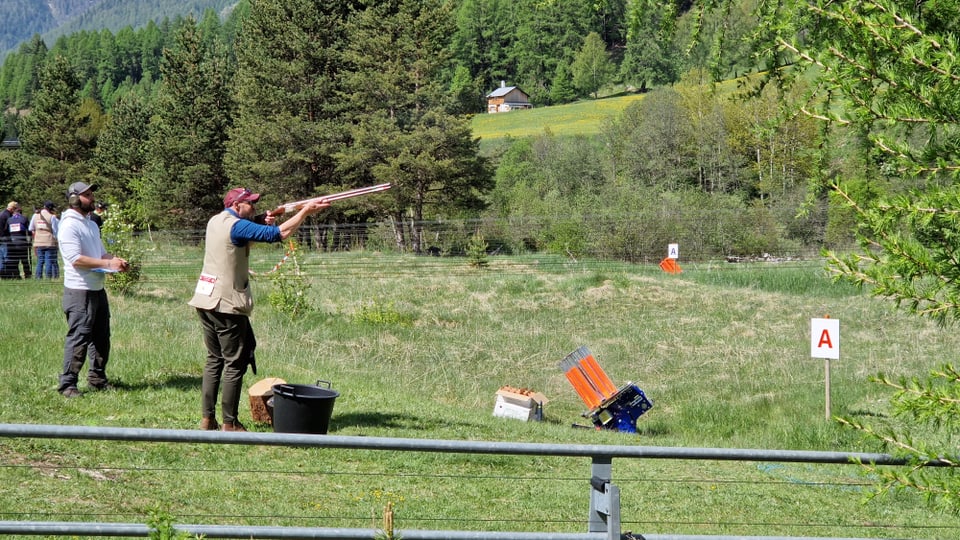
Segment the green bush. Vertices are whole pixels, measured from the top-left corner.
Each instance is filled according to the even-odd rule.
[[[399,311],[391,301],[384,305],[376,301],[373,301],[362,306],[353,316],[354,322],[362,324],[375,325],[389,325],[408,326],[412,325],[415,319],[413,315]]]
[[[295,242],[290,241],[288,250],[282,263],[272,271],[266,275],[272,286],[268,296],[268,300],[271,306],[279,312],[288,315],[292,321],[308,313],[313,309],[308,299],[308,293],[310,285],[300,268],[297,256],[299,247]]]
[[[107,285],[111,291],[121,294],[132,292],[141,281],[143,277],[142,273],[145,251],[141,244],[141,240],[137,237],[131,216],[127,209],[118,204],[112,204],[104,217],[101,235],[107,251],[115,256],[125,259],[129,264],[129,268],[126,272],[109,274]]]

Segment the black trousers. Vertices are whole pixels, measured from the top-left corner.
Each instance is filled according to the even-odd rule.
[[[109,359],[111,343],[110,338],[110,311],[106,290],[92,291],[65,288],[62,303],[68,326],[64,349],[63,371],[59,377],[58,392],[71,387],[76,387],[81,370],[88,356],[90,361],[88,368],[87,381],[90,386],[101,386],[107,383],[106,367]]]

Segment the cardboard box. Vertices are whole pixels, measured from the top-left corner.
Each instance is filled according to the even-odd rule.
[[[495,403],[492,416],[516,419],[524,421],[541,421],[543,417],[543,406],[548,400],[543,394],[526,389],[504,386],[499,389],[495,395]]]

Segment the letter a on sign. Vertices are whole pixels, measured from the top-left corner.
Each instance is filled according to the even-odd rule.
[[[839,320],[835,319],[824,318],[822,319],[811,319],[811,357],[816,358],[835,359],[839,359],[840,341]]]

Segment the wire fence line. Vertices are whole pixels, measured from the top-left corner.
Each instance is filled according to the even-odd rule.
[[[630,262],[657,262],[663,258],[670,244],[678,244],[684,258],[691,261],[769,258],[787,259],[816,257],[826,245],[826,222],[813,220],[797,230],[749,216],[730,216],[728,212],[708,210],[686,213],[679,211],[666,216],[660,214],[541,216],[519,216],[504,218],[449,219],[428,221],[345,223],[328,222],[308,223],[298,231],[296,238],[306,249],[322,251],[347,251],[360,249],[385,252],[414,252],[418,254],[462,256],[466,254],[475,235],[481,236],[490,254],[514,255],[550,251],[570,256]],[[195,246],[203,241],[204,230],[139,231],[138,235],[152,243],[178,243]],[[405,239],[405,245],[397,246],[398,235]],[[842,243],[848,247],[853,244],[849,237]]]
[[[203,473],[218,478],[226,490],[236,485],[238,475],[276,485],[283,475],[324,486],[328,477],[346,477],[341,483],[362,482],[365,477],[392,484],[394,480],[427,481],[441,477],[454,479],[459,486],[493,482],[509,494],[509,487],[533,482],[546,491],[562,482],[583,485],[580,516],[572,517],[546,511],[539,516],[510,511],[510,505],[495,505],[494,516],[479,503],[473,516],[445,513],[444,496],[436,496],[437,507],[419,515],[403,512],[401,538],[464,538],[485,539],[532,538],[580,540],[610,538],[608,531],[589,528],[588,533],[540,532],[547,529],[584,530],[586,492],[597,489],[595,481],[610,482],[620,460],[732,462],[774,470],[791,464],[825,468],[817,473],[836,475],[835,467],[849,467],[858,461],[897,467],[906,462],[887,454],[748,449],[549,444],[268,433],[229,433],[175,430],[73,426],[0,424],[0,438],[114,441],[118,444],[209,445],[286,448],[298,453],[310,448],[425,453],[440,455],[544,456],[592,460],[590,474],[571,474],[565,466],[527,475],[469,474],[411,474],[385,469],[347,472],[330,466],[278,471],[267,466],[240,469],[154,466],[138,457],[136,465],[99,465],[51,462],[20,464],[0,461],[0,472],[13,479],[37,471],[62,491],[62,475],[70,473],[98,478],[116,478],[114,490],[123,490],[122,473],[136,474],[139,479],[176,485],[181,477]],[[863,482],[810,482],[771,474],[753,478],[727,477],[715,473],[701,477],[618,477],[616,481],[624,501],[616,528],[616,538],[676,539],[773,538],[815,538],[808,531],[873,531],[870,537],[889,533],[900,539],[934,531],[938,538],[956,537],[960,527],[897,521],[894,515],[867,523],[857,516],[843,516],[832,522],[807,521],[792,523],[752,520],[734,512],[718,519],[689,520],[671,519],[669,509],[650,510],[648,489],[642,486],[675,483],[694,486],[723,482],[759,499],[776,492],[779,499],[791,499],[788,490],[860,490]],[[378,531],[361,527],[370,523],[371,516],[332,508],[298,514],[267,512],[257,514],[215,513],[179,513],[178,521],[189,520],[197,525],[183,525],[182,529],[222,538],[372,538]],[[148,521],[146,515],[88,504],[71,509],[70,513],[46,511],[26,500],[0,511],[0,533],[31,535],[64,534],[90,536],[147,536],[150,530],[136,524]],[[711,536],[709,532],[722,530],[767,531],[796,531],[796,536]],[[671,529],[705,531],[697,536],[657,533],[619,534],[622,529]],[[46,493],[39,491],[35,497],[41,502]]]
[[[485,247],[485,255],[498,262],[498,271],[507,274],[522,274],[534,269],[552,271],[615,271],[620,267],[657,264],[676,249],[682,265],[706,265],[713,271],[736,267],[736,263],[767,262],[785,268],[822,259],[824,222],[810,226],[814,232],[791,236],[784,228],[742,217],[735,223],[718,211],[716,216],[707,211],[685,213],[678,211],[665,224],[662,216],[632,215],[602,216],[528,216],[501,218],[432,220],[419,222],[313,223],[304,226],[289,240],[275,244],[257,244],[251,256],[251,270],[256,274],[270,273],[283,262],[293,246],[302,272],[329,280],[411,275],[433,271],[464,273],[473,271],[464,259],[470,255],[477,234]],[[156,283],[192,281],[200,268],[205,231],[200,229],[160,230],[137,230],[124,244],[141,252],[146,279]],[[331,260],[327,255],[346,252],[387,255],[419,255],[417,264],[396,265],[387,269],[360,258]],[[397,246],[397,226],[404,228],[407,244]],[[106,226],[103,239],[109,251],[115,240]],[[409,239],[417,231],[417,251]],[[847,242],[837,250],[850,250],[853,242]]]
[[[614,270],[620,265],[657,264],[673,250],[678,250],[681,264],[712,265],[712,269],[743,262],[772,262],[784,267],[820,258],[824,243],[819,233],[804,239],[784,238],[782,230],[769,231],[768,225],[747,220],[733,227],[722,219],[699,215],[674,216],[675,225],[664,225],[643,216],[518,217],[505,219],[475,219],[441,220],[404,223],[407,239],[411,230],[419,231],[418,251],[414,251],[412,242],[398,247],[394,222],[349,223],[315,223],[302,227],[290,240],[276,244],[257,244],[252,255],[251,268],[256,273],[268,273],[283,261],[294,245],[304,272],[322,275],[327,279],[347,279],[342,273],[367,277],[372,272],[384,272],[383,268],[375,269],[360,259],[336,261],[335,272],[324,273],[324,254],[347,252],[393,255],[419,255],[423,258],[415,265],[396,266],[389,271],[395,276],[433,270],[468,272],[470,266],[451,264],[450,259],[462,259],[470,254],[471,244],[478,233],[485,247],[485,254],[499,262],[499,270],[508,273],[522,273],[536,263],[537,268],[558,271],[602,269]],[[199,271],[205,232],[199,229],[165,230],[147,230],[135,231],[132,244],[142,255],[149,279],[159,282],[191,276]],[[114,240],[106,235],[104,241],[109,249]]]

